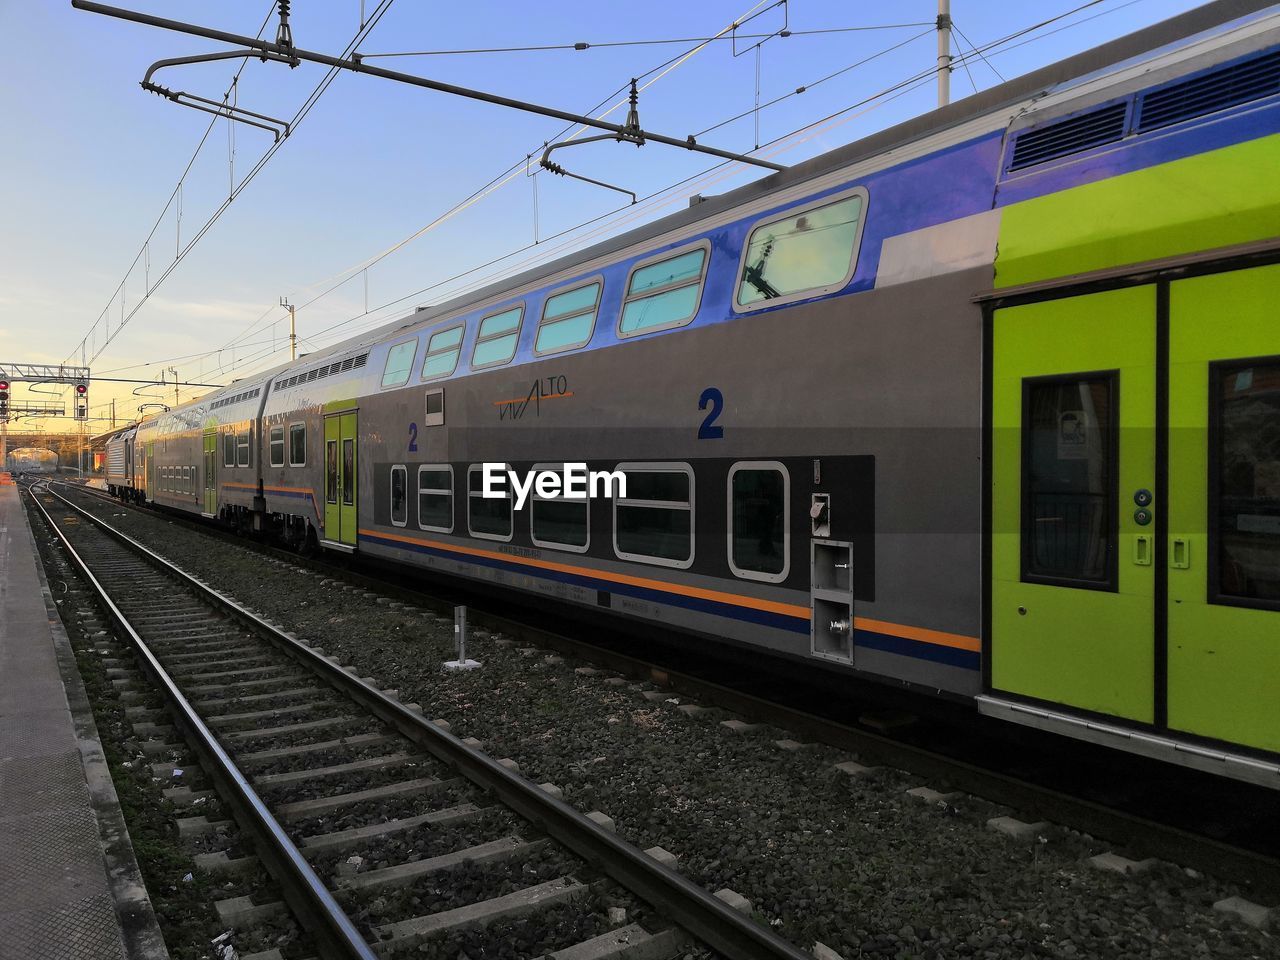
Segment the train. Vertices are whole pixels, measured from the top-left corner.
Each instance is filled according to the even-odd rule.
[[[997,718],[1280,789],[1280,284],[1280,6],[1219,0],[847,145],[544,265],[435,305],[148,418],[108,443],[108,485],[117,495],[278,537],[302,548],[360,555],[542,605],[786,661],[790,667],[908,687]],[[578,465],[626,479],[614,496],[576,500],[539,486],[523,505],[485,486],[486,464],[518,474]]]
[[[55,451],[44,448],[23,447],[10,450],[6,456],[4,469],[15,474],[31,475],[57,474],[59,467],[59,456]]]

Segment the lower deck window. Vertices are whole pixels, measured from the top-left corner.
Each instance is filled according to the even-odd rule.
[[[306,466],[306,425],[301,423],[294,423],[289,426],[289,463],[291,467]]]
[[[785,467],[775,462],[746,462],[733,465],[729,475],[729,551],[730,567],[735,575],[742,578],[776,582],[785,579],[789,564],[789,483]]]
[[[446,465],[423,465],[418,468],[418,524],[421,529],[447,533],[452,531],[454,522],[453,515],[454,509],[453,476],[452,466]]]
[[[1216,601],[1243,601],[1248,605],[1280,609],[1280,361],[1272,360],[1214,369],[1214,409],[1211,422],[1211,554],[1216,569],[1210,573],[1210,587]]]
[[[237,455],[237,465],[241,467],[248,467],[250,464],[250,432],[247,430],[236,435]]]
[[[589,502],[586,498],[572,500],[561,497],[541,497],[532,491],[530,502],[530,519],[531,539],[536,545],[585,553],[589,543]],[[553,464],[535,464],[534,470],[553,469]],[[560,469],[560,465],[554,465],[554,469]]]
[[[407,468],[403,465],[396,465],[391,467],[390,476],[390,513],[392,525],[406,527],[408,510],[407,491]]]
[[[468,529],[472,536],[488,539],[511,540],[513,527],[513,506],[509,486],[503,485],[505,496],[500,498],[487,498],[483,496],[483,474],[480,465],[472,465],[468,473]]]
[[[614,500],[614,551],[620,558],[683,568],[691,566],[693,558],[693,471],[686,464],[620,464],[617,469],[625,473],[627,497]]]
[[[234,433],[228,432],[223,434],[223,461],[225,467],[234,467],[236,463],[236,441]]]
[[[1026,380],[1023,386],[1022,580],[1115,591],[1117,502],[1117,434],[1116,375],[1110,373]]]

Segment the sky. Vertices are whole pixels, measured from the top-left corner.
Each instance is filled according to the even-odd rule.
[[[642,200],[545,173],[529,177],[544,144],[576,130],[558,121],[367,76],[338,74],[252,179],[244,178],[274,145],[273,134],[177,106],[138,87],[155,60],[229,49],[227,45],[72,9],[69,0],[0,0],[0,28],[7,50],[0,100],[0,361],[91,364],[91,433],[110,428],[111,401],[120,424],[136,417],[141,404],[191,399],[206,391],[172,381],[222,384],[288,360],[286,297],[296,306],[300,353],[311,350],[681,208],[692,193],[717,194],[768,173],[657,144],[594,143],[555,154],[565,168],[634,191]],[[623,122],[628,81],[639,77],[642,127],[737,152],[753,151],[790,165],[935,108],[936,0],[873,4],[833,0],[652,0],[644,5],[573,0],[542,4],[411,0],[294,0],[290,20],[297,47],[338,55],[364,30],[356,48],[361,54],[432,53],[371,59],[377,65],[576,112]],[[1199,5],[1193,0],[952,0],[957,56],[1074,9],[1073,14],[965,61],[951,76],[954,100]],[[239,69],[234,103],[263,115],[292,119],[326,77],[321,66],[225,60],[160,70],[155,82],[220,102]],[[114,0],[130,9],[251,36],[275,5],[264,0]],[[55,433],[72,427],[69,418],[41,418],[17,423]],[[165,380],[167,386],[109,383],[106,377]],[[537,46],[557,49],[472,53],[448,51]],[[14,400],[43,398],[24,384],[14,384]],[[864,103],[912,77],[921,81]]]

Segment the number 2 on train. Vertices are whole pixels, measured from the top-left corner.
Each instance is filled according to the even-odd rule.
[[[714,424],[722,411],[724,402],[722,393],[717,387],[707,387],[701,394],[698,406],[699,410],[706,410],[709,403],[711,408],[700,425],[697,436],[698,440],[707,439],[721,439],[724,435],[724,428]]]
[[[413,453],[417,453],[417,447],[418,425],[415,423],[409,423],[409,435],[408,452]]]

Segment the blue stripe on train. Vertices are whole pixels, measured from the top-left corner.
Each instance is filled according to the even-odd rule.
[[[764,625],[807,636],[810,631],[809,620],[719,602],[585,576],[529,567],[500,559],[464,555],[467,563],[524,575],[533,575],[549,580],[643,599],[658,603]],[[979,653],[858,629],[855,633],[855,643],[863,647],[973,670],[980,669]],[[411,544],[374,535],[360,534],[359,539],[385,547],[430,555],[456,561],[460,556],[456,552],[421,544]]]

